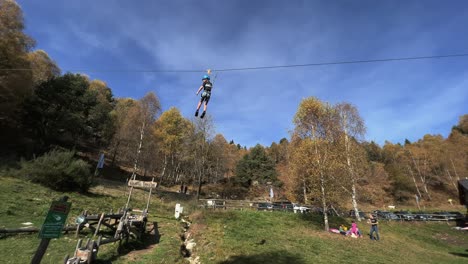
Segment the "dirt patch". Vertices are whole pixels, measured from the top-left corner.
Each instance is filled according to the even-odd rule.
[[[450,235],[446,233],[441,233],[434,235],[434,238],[439,239],[437,240],[445,241],[447,244],[457,246],[465,246],[467,242],[465,238],[462,238]]]
[[[129,261],[134,261],[138,260],[141,255],[149,254],[156,246],[157,245],[149,245],[148,247],[144,249],[136,250],[131,251],[124,256],[124,260],[125,259]]]
[[[149,227],[150,225],[146,228],[151,228],[149,233],[144,234],[142,238],[142,243],[139,243],[133,247],[130,251],[125,254],[122,258],[131,262],[138,260],[143,255],[148,254],[156,247],[159,242],[160,236],[158,224],[159,223],[153,222],[153,226]]]

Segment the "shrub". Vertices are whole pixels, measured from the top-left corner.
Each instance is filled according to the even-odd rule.
[[[59,191],[72,191],[77,190],[83,192],[87,192],[92,183],[92,176],[89,163],[75,157],[75,152],[67,150],[59,150],[55,149],[33,160],[27,161],[21,161],[21,167],[18,171],[18,174],[32,181]]]

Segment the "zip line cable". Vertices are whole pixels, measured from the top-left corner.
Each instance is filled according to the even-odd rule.
[[[239,68],[217,69],[212,70],[214,71],[222,72],[233,71],[256,70],[268,69],[285,68],[303,67],[318,66],[334,65],[345,64],[351,64],[372,63],[379,62],[402,61],[416,60],[433,59],[443,58],[458,57],[467,57],[468,53],[463,54],[440,55],[430,56],[411,57],[393,58],[382,59],[364,60],[348,61],[328,62],[319,63],[297,64],[287,65],[271,66],[249,67],[243,68]]]
[[[237,68],[229,68],[213,69],[210,71],[217,72],[244,71],[258,70],[273,69],[285,68],[308,67],[317,66],[336,65],[351,64],[374,63],[380,62],[403,61],[419,60],[436,59],[446,58],[463,57],[468,57],[468,53],[463,53],[459,54],[439,55],[428,56],[408,57],[392,58],[378,59],[362,60],[346,61],[326,62],[318,63],[296,64],[283,65],[269,66],[247,67]],[[173,70],[148,70],[128,69],[130,70],[120,69],[103,70],[95,69],[69,69],[65,71],[76,72],[93,72],[112,73],[125,72],[148,73],[193,73],[206,72],[206,70],[185,69]],[[9,69],[0,69],[0,71],[30,71],[33,69],[21,68],[13,68]]]

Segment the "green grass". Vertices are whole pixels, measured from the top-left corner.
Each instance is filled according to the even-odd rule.
[[[180,201],[193,222],[189,231],[197,244],[194,251],[194,256],[199,256],[202,263],[286,263],[291,264],[314,263],[464,263],[468,260],[468,241],[467,234],[453,229],[445,223],[415,223],[381,222],[380,228],[381,242],[370,241],[367,237],[356,239],[324,232],[321,216],[275,212],[200,210],[191,201],[183,200],[176,193],[160,192],[152,198],[149,222],[157,221],[159,237],[153,234],[146,234],[142,241],[131,241],[117,252],[117,243],[103,246],[99,251],[97,263],[105,264],[110,263],[124,264],[129,263],[188,263],[180,254],[182,226],[180,222],[174,219],[173,212],[176,201]],[[85,209],[93,213],[106,212],[123,206],[126,201],[126,187],[112,181],[102,181],[87,194],[55,192],[39,185],[8,177],[0,177],[0,227],[20,227],[22,222],[31,222],[37,227],[41,226],[51,201],[67,194],[72,205],[68,221],[71,225],[77,216]],[[39,243],[37,234],[0,237],[0,263],[29,263]],[[73,253],[77,240],[73,233],[52,240],[42,263],[61,263],[65,255]],[[142,208],[145,204],[145,193],[137,190],[132,200],[133,208]],[[336,227],[340,224],[349,224],[349,219],[331,218],[330,227]],[[357,223],[365,235],[369,227],[364,223]],[[87,235],[82,233],[81,239]]]
[[[127,191],[126,187],[109,181],[105,181],[93,188],[89,194],[55,192],[40,185],[9,177],[0,177],[0,228],[9,228],[22,227],[24,222],[32,222],[34,227],[41,227],[51,202],[66,194],[72,203],[72,207],[67,220],[68,224],[73,224],[76,217],[84,210],[93,213],[107,212],[111,209],[117,210],[125,205],[127,199],[126,195]],[[136,262],[140,258],[145,259],[147,255],[159,259],[159,264],[162,258],[171,260],[165,263],[182,263],[183,259],[179,253],[181,226],[172,216],[175,203],[170,201],[163,202],[155,195],[152,199],[148,222],[157,222],[161,236],[157,245],[154,236],[147,234],[142,242],[134,241],[124,245],[120,252],[117,252],[118,243],[108,244],[101,247],[98,255],[99,263],[154,263],[150,261]],[[0,237],[0,248],[2,252],[0,256],[0,263],[29,263],[40,241],[37,233]],[[73,254],[77,241],[72,231],[70,235],[65,235],[58,239],[52,239],[42,263],[61,263],[66,254]],[[146,193],[136,189],[132,198],[131,205],[135,208],[143,208],[146,203]],[[85,232],[79,238],[91,237]],[[127,259],[127,253],[132,251],[132,258]],[[145,248],[151,248],[150,252]]]
[[[307,216],[284,213],[241,211],[221,212],[207,212],[201,217],[197,217],[199,224],[194,229],[197,242],[196,254],[201,256],[202,263],[466,263],[468,254],[465,250],[468,248],[466,234],[453,230],[445,223],[386,223],[382,222],[380,227],[381,241],[377,242],[371,240],[367,237],[357,239],[329,233],[322,231],[321,221],[320,217],[311,215]],[[347,219],[333,218],[330,226],[337,226]],[[364,223],[359,224],[364,234],[368,234],[368,226]]]

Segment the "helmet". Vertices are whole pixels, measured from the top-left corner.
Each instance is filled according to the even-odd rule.
[[[206,80],[204,79],[210,80],[210,76],[208,75],[204,75],[202,80]]]

